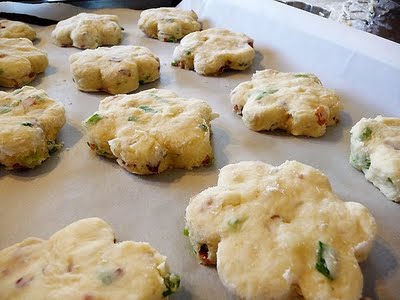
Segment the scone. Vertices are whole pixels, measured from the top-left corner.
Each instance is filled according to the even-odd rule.
[[[36,37],[36,32],[32,27],[27,24],[20,22],[16,21],[4,20],[0,20],[0,38],[26,38],[30,40],[34,40]]]
[[[0,92],[0,165],[4,165],[8,169],[32,168],[40,164],[45,160],[62,145],[55,142],[57,136],[65,121],[65,117],[64,108],[62,104],[50,98],[43,90],[39,90],[28,86],[21,88],[10,93]]]
[[[9,87],[20,87],[33,81],[37,74],[44,72],[48,65],[47,53],[33,46],[33,43],[29,40],[25,38],[0,38],[0,86]]]
[[[112,94],[116,94],[127,93],[137,89],[139,84],[156,81],[160,75],[159,71],[160,67],[159,59],[148,48],[137,46],[114,46],[109,48],[103,47],[92,50],[87,50],[73,54],[69,59],[74,80],[80,90],[89,92],[102,91]]]
[[[176,8],[164,8],[147,9],[140,14],[140,18],[138,22],[138,27],[149,37],[158,39],[165,42],[176,42],[188,34],[197,31],[201,30],[201,25],[195,12]]]
[[[213,153],[210,141],[210,121],[217,116],[212,111],[210,106],[203,100],[182,98],[170,91],[164,90],[151,89],[132,95],[118,95],[106,98],[100,102],[99,110],[83,122],[86,129],[89,147],[98,154],[117,159],[120,166],[133,173],[143,175],[160,173],[170,168],[177,168],[190,169],[210,164],[213,159]]]
[[[90,218],[75,222],[55,233],[47,240],[35,238],[28,238],[19,243],[0,251],[0,299],[11,299],[15,300],[40,299],[54,300],[58,299],[81,300],[93,300],[97,299],[108,300],[141,299],[165,299],[178,289],[180,281],[178,276],[170,273],[165,256],[161,255],[147,243],[128,241],[115,243],[114,234],[110,226],[104,221],[98,218]]]
[[[227,69],[238,70],[245,70],[251,66],[255,55],[253,47],[253,40],[244,34],[240,33],[236,33],[226,29],[213,28],[202,31],[189,34],[182,39],[179,46],[176,47],[173,54],[173,62],[170,64],[184,69],[193,70],[202,75],[218,75]]]
[[[257,71],[253,76],[251,81],[244,82],[238,85],[231,93],[231,103],[235,112],[241,116],[245,126],[252,130],[256,131],[282,129],[294,135],[302,135],[314,137],[319,137],[325,134],[327,126],[335,125],[339,119],[339,114],[342,108],[339,97],[331,90],[323,87],[319,79],[314,74],[294,73],[286,73],[268,69],[261,71]]]
[[[217,265],[218,274],[224,286],[241,299],[260,299],[288,300],[294,299],[315,300],[325,299],[360,300],[363,286],[363,278],[358,262],[366,259],[372,245],[376,232],[375,220],[366,208],[359,203],[343,201],[333,193],[328,178],[318,170],[295,161],[288,161],[277,167],[258,161],[230,164],[221,169],[217,186],[209,188],[192,198],[186,210],[186,231],[200,262],[206,265]]]
[[[120,43],[122,39],[122,29],[120,25],[118,16],[114,15],[103,15],[84,13],[80,13],[80,14],[59,22],[56,26],[52,33],[53,42],[57,45],[64,47],[72,46],[77,48],[86,49],[93,49],[103,45],[116,45]]]
[[[400,118],[388,118],[380,116],[373,119],[362,118],[351,130],[351,147],[350,162],[353,167],[364,172],[366,179],[374,184],[389,199],[396,202],[400,202]]]

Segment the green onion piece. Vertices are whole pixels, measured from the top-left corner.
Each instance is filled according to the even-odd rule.
[[[128,121],[135,121],[136,122],[138,118],[134,116],[130,116],[129,118],[128,116]]]
[[[259,100],[263,98],[264,96],[276,93],[279,90],[277,89],[269,89],[271,90],[264,91],[259,94],[256,99],[257,100]]]
[[[49,154],[53,154],[54,153],[63,147],[63,143],[57,143],[54,141],[48,141],[47,144],[47,146]]]
[[[176,38],[172,36],[173,37],[171,37],[168,39],[166,40],[169,42],[177,42],[177,39]]]
[[[328,268],[326,258],[327,260],[327,251],[328,253],[330,247],[322,242],[320,241],[318,242],[318,246],[317,261],[315,267],[317,271],[324,275],[324,276],[330,280],[334,279],[332,272]]]
[[[86,124],[90,125],[94,125],[95,124],[103,118],[103,117],[96,113],[91,116],[91,117],[86,120]]]
[[[237,229],[237,228],[241,221],[238,218],[234,217],[230,219],[229,219],[227,223],[230,228],[233,229]]]
[[[12,109],[9,107],[5,106],[1,106],[0,109],[0,114],[4,114],[10,112]]]
[[[152,108],[146,105],[142,105],[138,107],[138,108],[143,110],[144,112],[149,113],[154,113],[157,111]]]
[[[17,100],[13,102],[9,105],[11,105],[11,107],[15,107],[19,105],[22,101],[20,98],[19,100]]]
[[[185,236],[189,236],[189,231],[187,227],[184,227],[183,233]]]
[[[177,67],[179,65],[179,61],[175,61],[171,62],[171,65]]]
[[[361,156],[356,155],[351,157],[351,162],[354,167],[361,169],[369,169],[371,164],[371,161],[369,156],[367,155],[369,154],[365,154]]]
[[[21,125],[29,127],[33,127],[33,124],[28,122],[24,123],[21,124]]]
[[[371,137],[372,131],[369,127],[366,127],[363,131],[360,137],[360,140],[363,141],[367,140]]]
[[[388,176],[387,181],[392,184],[393,184],[393,180],[389,177]]]
[[[176,292],[178,289],[180,285],[180,278],[178,275],[174,274],[169,274],[168,276],[164,278],[164,283],[166,287],[166,289],[162,294],[163,297],[166,297]]]
[[[303,77],[304,78],[308,78],[311,76],[307,74],[295,74],[294,77],[299,78]]]
[[[209,131],[208,130],[208,128],[205,124],[201,124],[197,126],[205,132]]]
[[[191,51],[187,51],[186,54],[188,56],[190,56],[192,54]]]
[[[113,281],[113,277],[111,272],[107,271],[102,271],[98,273],[98,279],[105,285],[110,285]]]

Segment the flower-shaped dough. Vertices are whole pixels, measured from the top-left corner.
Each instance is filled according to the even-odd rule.
[[[231,93],[231,102],[235,112],[241,115],[245,126],[254,131],[282,129],[294,135],[304,135],[314,137],[318,137],[325,134],[327,126],[335,125],[339,119],[339,114],[342,106],[338,96],[331,90],[324,88],[319,80],[315,75],[300,73],[286,73],[268,69],[267,70],[259,71],[254,74],[251,81],[244,82],[238,85]]]
[[[21,89],[17,90],[10,93],[0,92],[0,165],[4,165],[9,169],[32,168],[42,163],[52,153],[63,145],[58,144],[54,141],[65,122],[65,117],[64,108],[62,104],[52,99],[42,90],[38,90],[32,87],[26,86]]]
[[[34,40],[36,37],[36,32],[32,27],[27,24],[20,22],[16,21],[4,20],[0,20],[0,38],[26,38],[30,40]]]
[[[37,74],[44,72],[48,65],[48,60],[46,52],[34,47],[32,42],[25,38],[0,38],[0,86],[9,87],[20,87],[33,81]]]
[[[176,291],[179,286],[179,276],[169,273],[166,257],[161,255],[147,243],[134,242],[130,241],[115,243],[113,231],[106,222],[98,218],[90,218],[75,222],[55,233],[47,241],[36,238],[29,238],[19,243],[0,251],[0,299],[43,299],[54,300],[58,299],[81,300],[101,299],[105,300],[118,299],[164,299],[170,294]]]
[[[138,23],[139,28],[147,35],[152,38],[156,38],[162,41],[169,42],[176,42],[183,37],[192,32],[201,30],[201,23],[197,22],[198,18],[194,11],[189,11],[177,8],[166,8],[147,9],[141,13]]]
[[[58,45],[64,47],[72,46],[77,48],[86,49],[93,49],[103,45],[116,45],[120,43],[122,39],[122,29],[120,25],[118,16],[114,15],[103,15],[84,13],[80,13],[80,14],[59,22],[56,26],[52,33],[53,42]]]
[[[173,60],[172,65],[185,69],[193,70],[202,75],[218,75],[227,69],[238,70],[244,70],[251,67],[255,53],[253,46],[253,40],[244,34],[240,33],[236,33],[226,29],[213,28],[198,32],[194,32],[186,36],[181,40],[180,45],[175,48],[173,55]]]
[[[367,180],[371,182],[380,189],[383,194],[389,199],[396,202],[400,202],[400,118],[387,118],[380,116],[373,119],[362,118],[351,130],[351,149],[350,162],[353,167],[364,172]]]
[[[217,115],[212,113],[211,107],[203,100],[182,98],[170,91],[164,90],[151,89],[132,95],[117,95],[100,101],[99,110],[84,122],[87,133],[89,147],[98,154],[117,159],[117,163],[130,172],[143,175],[160,173],[169,168],[179,168],[190,169],[211,164],[213,153],[210,141],[210,121]]]
[[[157,80],[160,76],[159,72],[160,66],[159,59],[148,48],[137,46],[114,46],[109,48],[103,47],[92,50],[87,50],[71,55],[69,59],[74,80],[80,90],[89,92],[96,91],[103,91],[112,94],[116,94],[127,93],[137,89],[141,84]]]
[[[209,188],[192,198],[186,210],[186,232],[202,264],[216,264],[220,279],[227,288],[241,299],[272,299],[276,300],[303,299],[309,300],[326,299],[359,300],[362,292],[363,279],[358,262],[366,259],[376,232],[375,220],[363,205],[353,202],[343,202],[333,193],[328,179],[318,170],[295,161],[288,161],[280,166],[274,167],[262,162],[242,162],[226,166],[221,169],[217,186]]]

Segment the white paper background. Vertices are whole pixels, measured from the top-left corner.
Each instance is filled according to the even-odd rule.
[[[125,9],[105,10],[98,12],[119,14],[125,29],[123,44],[143,45],[151,49],[161,60],[161,80],[142,86],[140,90],[154,87],[171,89],[183,96],[205,99],[220,116],[212,124],[215,161],[213,166],[190,171],[172,170],[159,175],[143,177],[130,174],[122,169],[114,162],[94,155],[89,149],[79,123],[96,110],[99,102],[107,94],[79,92],[74,85],[69,69],[68,56],[81,50],[73,48],[60,48],[52,44],[49,38],[53,27],[37,27],[40,39],[36,46],[49,52],[50,67],[31,84],[46,90],[50,96],[64,103],[66,110],[67,122],[59,137],[65,144],[63,150],[53,156],[40,167],[26,172],[10,172],[0,169],[0,248],[4,248],[29,236],[46,238],[59,229],[77,220],[92,216],[101,217],[111,224],[118,240],[146,241],[167,256],[172,270],[181,275],[183,289],[171,299],[231,299],[219,280],[215,269],[198,265],[187,240],[183,235],[185,209],[190,197],[216,183],[219,169],[225,165],[243,160],[262,160],[276,166],[288,159],[294,159],[318,168],[328,175],[335,191],[346,201],[357,201],[367,206],[375,217],[379,228],[379,234],[368,260],[362,264],[365,281],[364,294],[375,299],[400,299],[400,231],[398,225],[400,206],[388,200],[356,170],[349,165],[349,130],[362,116],[373,117],[377,114],[400,117],[400,45],[287,6],[270,1],[208,0],[191,0],[182,2],[181,7],[194,8],[207,28],[212,26],[223,27],[246,33],[255,40],[256,57],[253,68],[245,72],[228,72],[219,77],[204,77],[192,72],[170,67],[171,55],[176,44],[159,42],[146,37],[136,28],[139,12]],[[253,72],[266,68],[274,68],[284,71],[312,72],[319,76],[326,87],[334,88],[341,97],[345,107],[338,125],[329,129],[324,137],[317,139],[291,136],[280,133],[258,133],[249,131],[232,111],[229,100],[229,92],[242,81],[250,79]]]

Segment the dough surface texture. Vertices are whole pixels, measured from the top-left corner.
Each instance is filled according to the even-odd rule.
[[[340,112],[342,107],[339,97],[331,90],[323,87],[319,79],[313,74],[279,72],[271,69],[261,71],[257,71],[253,76],[251,81],[244,82],[238,85],[231,93],[231,103],[235,112],[241,116],[245,126],[254,131],[282,129],[294,135],[304,135],[314,137],[319,137],[325,134],[327,126],[335,125],[338,121]]]
[[[210,121],[216,117],[211,108],[205,101],[197,99],[185,99],[168,90],[151,89],[136,94],[128,95],[117,95],[100,101],[99,110],[83,122],[86,129],[89,147],[98,154],[117,159],[120,166],[133,173],[143,175],[160,173],[170,168],[191,169],[197,167],[209,165],[213,159],[213,152],[210,140]]]
[[[48,97],[45,91],[36,89],[32,87],[26,86],[21,89],[16,90],[10,93],[0,92],[0,164],[9,169],[32,168],[39,165],[62,145],[55,142],[57,136],[65,122],[65,115],[64,106],[60,103]]]
[[[363,278],[358,262],[365,260],[371,248],[376,232],[375,220],[366,208],[359,203],[342,201],[333,193],[328,178],[318,170],[295,161],[288,161],[277,167],[258,161],[247,161],[225,166],[221,169],[217,186],[209,188],[192,198],[186,210],[186,231],[200,262],[207,265],[217,265],[218,274],[225,287],[241,299],[249,299],[290,300],[295,299],[316,300],[329,299],[360,300],[363,284]]]
[[[115,243],[112,229],[106,222],[98,218],[91,218],[81,220],[71,224],[52,235],[48,240],[44,240],[36,238],[28,238],[19,243],[0,251],[0,298],[6,300],[38,299],[54,300],[59,299],[82,300],[93,300],[97,299],[108,300],[141,299],[157,300],[165,298],[179,288],[179,276],[169,273],[166,257],[161,255],[147,243],[128,241]]]

